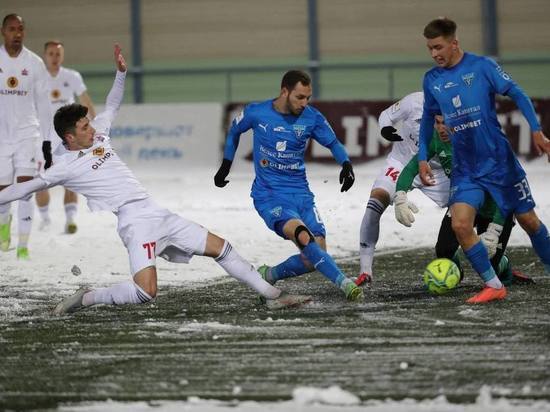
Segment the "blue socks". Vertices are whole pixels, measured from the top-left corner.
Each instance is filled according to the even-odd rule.
[[[490,263],[487,251],[484,245],[480,241],[464,253],[467,257],[475,271],[479,274],[485,283],[496,277],[496,274]]]
[[[533,234],[529,235],[531,240],[532,245],[536,253],[539,257],[544,265],[547,272],[550,274],[550,237],[547,229],[545,225],[541,222],[539,229]]]
[[[270,271],[270,278],[274,281],[278,281],[284,279],[301,275],[310,272],[311,270],[307,268],[302,259],[300,254],[296,255],[293,255],[283,262],[277,265],[272,267]]]
[[[339,287],[342,288],[348,282],[344,282],[347,278],[338,267],[330,255],[326,252],[316,243],[312,242],[303,248],[302,252],[313,265],[319,271]]]

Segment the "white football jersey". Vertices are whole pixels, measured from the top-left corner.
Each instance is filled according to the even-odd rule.
[[[92,147],[79,151],[68,151],[61,145],[57,150],[54,165],[39,175],[50,186],[60,185],[86,197],[89,209],[93,211],[102,210],[116,212],[123,205],[141,199],[147,199],[149,195],[130,170],[111,147],[110,138],[105,134],[97,132],[94,138],[94,143]],[[101,113],[97,118],[101,118]]]
[[[48,138],[52,135],[51,119],[53,114],[49,98],[48,79],[49,75],[41,58],[24,46],[17,57],[11,57],[7,52],[4,45],[0,45],[0,142],[13,144],[24,139],[42,137]]]
[[[394,126],[401,121],[401,126],[397,133],[402,137],[403,141],[393,142],[391,151],[388,156],[393,158],[399,161],[403,164],[407,164],[412,157],[418,152],[420,122],[422,117],[424,97],[423,92],[415,92],[406,96],[382,112],[379,118],[379,125],[380,129],[386,126]]]
[[[50,99],[54,113],[59,108],[65,105],[75,103],[75,97],[79,96],[87,90],[81,75],[77,71],[63,67],[60,67],[60,69],[56,76],[52,76],[50,73],[48,77],[50,89]]]

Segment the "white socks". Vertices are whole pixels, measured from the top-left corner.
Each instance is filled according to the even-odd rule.
[[[360,273],[367,273],[372,276],[372,267],[375,249],[376,244],[379,238],[380,228],[380,218],[385,209],[383,203],[374,198],[370,198],[368,202],[366,210],[362,220],[360,231]]]
[[[34,213],[34,202],[32,199],[32,194],[25,199],[20,199],[18,202],[18,232],[19,238],[18,247],[27,247],[32,225],[32,221]]]
[[[96,304],[110,304],[108,305],[135,304],[146,303],[153,298],[134,282],[130,280],[105,288],[101,288],[93,290],[83,295],[82,302],[84,306],[88,306]]]
[[[281,294],[281,290],[271,285],[265,281],[253,266],[239,255],[233,248],[229,242],[225,241],[224,245],[220,254],[215,260],[229,275],[242,282],[247,284],[250,287],[255,290],[263,296],[269,299],[276,299]]]
[[[69,223],[74,223],[75,218],[77,211],[77,203],[68,203],[64,205],[66,217],[66,222]]]

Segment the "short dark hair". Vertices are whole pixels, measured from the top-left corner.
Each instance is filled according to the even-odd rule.
[[[64,46],[62,42],[57,40],[48,40],[44,45],[44,51],[46,51],[49,46],[52,45],[57,47],[58,46]]]
[[[425,38],[429,39],[433,39],[441,36],[447,38],[456,36],[455,35],[457,27],[456,23],[452,20],[446,17],[440,17],[433,20],[425,26],[423,34]]]
[[[87,115],[88,111],[88,107],[75,103],[67,105],[63,106],[57,110],[54,116],[54,126],[55,130],[58,135],[62,140],[64,144],[66,144],[65,133],[75,133],[76,123]]]
[[[286,72],[282,79],[281,84],[281,89],[285,87],[288,91],[293,90],[297,83],[301,83],[305,86],[311,85],[311,79],[309,75],[305,72],[301,70],[291,70]]]
[[[21,23],[25,24],[23,18],[19,15],[15,13],[10,13],[3,18],[2,24],[2,28],[4,28],[9,20],[13,18],[15,18],[20,19]]]

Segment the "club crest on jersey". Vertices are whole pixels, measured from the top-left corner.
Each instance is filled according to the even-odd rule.
[[[293,125],[293,129],[297,137],[299,138],[302,136],[306,129],[306,126],[304,125],[295,125],[297,124]]]
[[[96,156],[100,157],[104,155],[105,152],[104,147],[99,147],[93,150],[93,155]]]
[[[18,86],[18,79],[16,77],[12,76],[10,76],[7,80],[7,86],[11,88],[14,88]]]
[[[268,160],[264,158],[260,160],[260,166],[265,168],[265,166],[266,168],[269,164]]]
[[[56,89],[55,89],[51,91],[51,95],[52,99],[56,99],[57,101],[61,95],[60,91]]]
[[[288,141],[279,141],[277,142],[276,143],[276,150],[281,152],[286,150],[287,142]]]
[[[280,217],[282,212],[282,207],[280,206],[276,206],[278,207],[273,208],[270,212],[273,216],[278,217]]]
[[[475,77],[475,73],[474,72],[470,72],[472,73],[469,73],[462,75],[462,79],[467,86],[471,86]]]
[[[458,108],[462,106],[461,99],[460,100],[460,95],[456,95],[456,96],[452,98],[452,102],[455,108]]]

